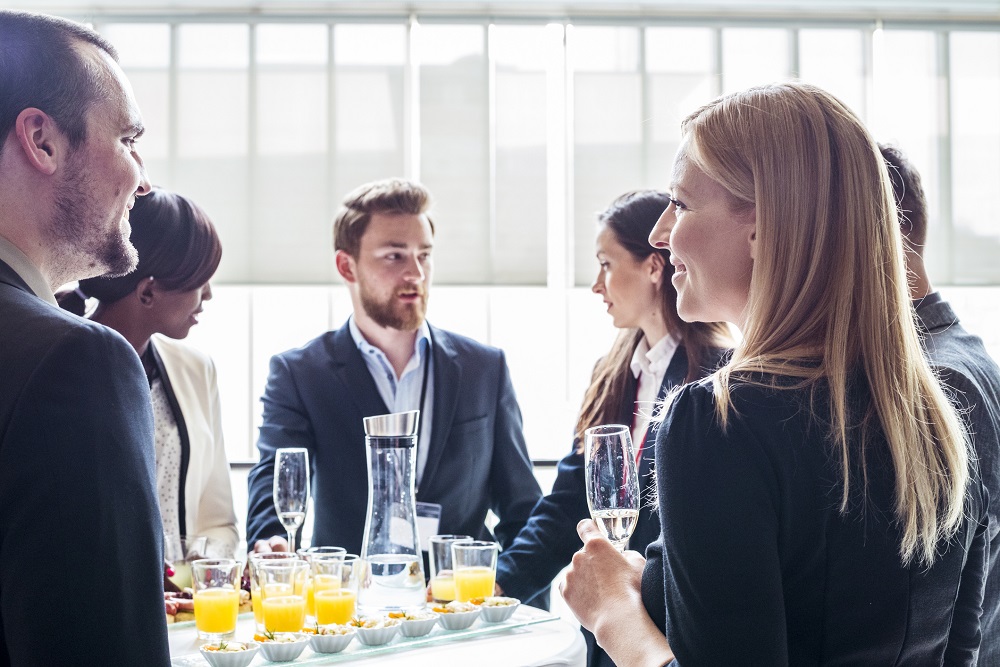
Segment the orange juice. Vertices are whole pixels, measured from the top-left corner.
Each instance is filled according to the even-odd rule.
[[[196,591],[194,595],[194,605],[196,624],[198,630],[205,633],[224,634],[235,632],[239,603],[239,592],[234,588],[226,587],[210,588]]]
[[[255,622],[260,627],[264,627],[263,604],[261,597],[262,597],[258,587],[254,586],[251,589],[251,598]]]
[[[305,594],[306,614],[309,616],[315,616],[314,595],[314,586],[313,577],[308,577],[305,583]]]
[[[495,583],[495,569],[483,566],[476,566],[472,567],[462,568],[454,570],[454,581],[456,600],[466,602],[475,597],[487,597],[493,595]]]
[[[265,627],[269,632],[300,632],[305,624],[305,601],[302,595],[288,595],[279,597],[266,597],[263,602]]]
[[[352,590],[330,589],[325,590],[317,590],[315,594],[316,618],[318,624],[325,625],[333,623],[340,624],[345,624],[351,620],[355,610],[356,596]]]
[[[306,599],[307,615],[316,616],[314,596],[316,592],[327,590],[340,589],[340,577],[328,574],[316,574],[311,577],[308,582],[306,588]]]
[[[431,579],[431,585],[432,597],[437,601],[442,601],[447,602],[455,599],[455,585],[453,575],[450,573],[443,575],[438,575]]]

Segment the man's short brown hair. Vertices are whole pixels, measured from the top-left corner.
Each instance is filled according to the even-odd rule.
[[[353,257],[358,257],[361,239],[370,223],[372,214],[403,214],[418,215],[425,214],[431,203],[430,195],[427,189],[419,183],[402,179],[394,178],[367,183],[350,192],[343,201],[334,223],[334,249],[344,251]],[[433,223],[428,216],[432,234],[434,230]]]
[[[880,143],[879,148],[883,158],[886,162],[894,194],[901,231],[907,248],[921,255],[926,242],[927,232],[927,206],[920,175],[898,148]]]

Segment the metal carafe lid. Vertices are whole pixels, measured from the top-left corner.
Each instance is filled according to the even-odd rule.
[[[363,421],[366,435],[376,437],[403,437],[416,435],[419,421],[419,409],[411,411],[366,417]]]

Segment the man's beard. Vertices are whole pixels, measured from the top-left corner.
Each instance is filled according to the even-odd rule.
[[[420,299],[412,304],[402,304],[395,301],[395,293],[384,301],[379,301],[378,297],[367,289],[364,282],[359,282],[361,304],[366,314],[379,326],[404,331],[415,331],[421,327],[425,319],[428,295],[426,289],[420,288]]]
[[[70,268],[79,275],[70,276],[71,279],[81,279],[101,275],[115,277],[127,274],[135,269],[139,260],[137,251],[119,226],[110,233],[103,228],[100,211],[90,194],[82,166],[78,160],[72,159],[68,166],[67,175],[60,185],[56,196],[54,217],[49,227],[50,237],[60,250]]]

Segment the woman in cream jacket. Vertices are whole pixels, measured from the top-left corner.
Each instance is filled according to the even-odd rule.
[[[60,294],[60,305],[82,316],[86,297],[96,299],[99,305],[88,317],[121,333],[138,353],[148,378],[155,425],[156,481],[165,538],[169,541],[179,536],[208,536],[208,556],[232,555],[239,539],[221,425],[220,406],[215,367],[209,357],[180,342],[197,322],[204,301],[212,297],[209,281],[219,265],[222,245],[212,224],[203,210],[182,196],[155,188],[148,196],[137,198],[130,215],[131,241],[140,255],[137,270],[123,277],[85,279],[75,291]]]

